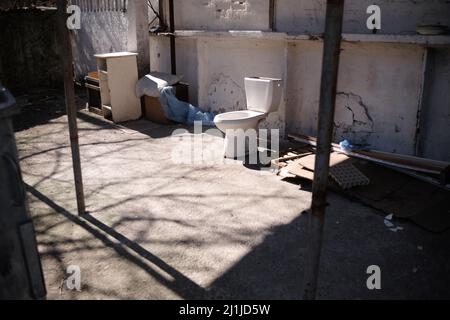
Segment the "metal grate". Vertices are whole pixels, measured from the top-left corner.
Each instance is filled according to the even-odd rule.
[[[123,12],[127,10],[128,0],[70,0],[71,4],[79,6],[82,12],[100,12],[119,11]]]

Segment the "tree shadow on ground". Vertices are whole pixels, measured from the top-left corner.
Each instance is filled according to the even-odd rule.
[[[44,203],[71,222],[85,230],[98,239],[107,247],[112,249],[119,255],[145,271],[150,276],[185,299],[300,299],[303,273],[302,268],[304,250],[300,244],[305,243],[304,228],[304,215],[297,216],[291,223],[273,228],[263,242],[254,248],[232,267],[218,278],[207,288],[203,288],[161,259],[144,248],[139,243],[128,238],[89,214],[82,217],[73,214],[60,206],[31,186],[26,185],[28,192]],[[159,268],[171,276],[175,280],[169,280],[158,271]],[[118,241],[111,241],[111,237]],[[134,254],[130,253],[130,249]]]
[[[13,124],[15,132],[26,130],[35,126],[45,124],[66,114],[66,109],[64,93],[63,89],[45,88],[31,88],[27,91],[16,96],[16,102],[21,111],[18,115],[13,118]],[[85,91],[81,88],[76,88],[77,103],[78,109],[81,109],[85,100]]]

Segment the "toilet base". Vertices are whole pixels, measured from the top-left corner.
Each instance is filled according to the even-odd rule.
[[[225,133],[224,150],[224,157],[231,159],[241,159],[247,157],[245,156],[253,155],[258,153],[258,136],[256,128],[252,128],[245,131],[241,129],[233,130],[229,130]]]

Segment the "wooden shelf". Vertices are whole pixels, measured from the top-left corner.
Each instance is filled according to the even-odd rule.
[[[139,119],[142,113],[141,109],[140,100],[135,94],[135,87],[138,80],[137,59],[137,54],[132,52],[118,52],[116,53],[96,54],[97,66],[99,81],[102,106],[102,111],[105,117],[111,117],[114,122],[121,122]]]

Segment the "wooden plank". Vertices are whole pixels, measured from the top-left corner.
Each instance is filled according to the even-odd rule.
[[[281,152],[282,156],[271,161],[272,165],[278,167],[285,166],[286,162],[300,158],[304,156],[312,154],[311,148],[306,144],[294,149],[293,148],[289,148],[289,150]]]
[[[104,116],[104,114],[103,110],[98,108],[89,106],[88,108],[89,112],[91,112],[100,116]]]
[[[405,155],[401,155],[372,150],[370,151],[361,151],[345,152],[346,155],[353,157],[370,161],[389,166],[391,166],[422,172],[441,175],[447,173],[450,167],[450,163],[428,159]],[[313,146],[316,146],[316,139],[312,137],[295,134],[290,134],[287,136],[297,141],[307,143]],[[332,143],[331,148],[336,152],[343,152],[339,145]]]
[[[330,144],[332,140],[333,128],[333,122],[335,110],[336,94],[341,46],[343,17],[344,9],[344,0],[327,0],[326,8],[325,27],[323,49],[320,93],[318,117],[318,137],[316,155],[314,179],[312,189],[311,211],[308,217],[308,244],[304,268],[304,292],[303,299],[308,300],[315,299],[319,271],[323,232],[325,220],[325,212],[327,204],[326,199],[328,184],[328,178],[330,151]]]
[[[78,134],[77,115],[77,109],[75,97],[73,66],[73,56],[70,35],[69,31],[66,26],[66,21],[67,15],[66,10],[67,4],[67,0],[58,0],[57,4],[58,10],[58,29],[60,49],[60,55],[63,61],[65,100],[67,112],[72,159],[73,168],[78,212],[79,215],[85,215],[85,200],[83,186],[81,163],[80,154]]]
[[[281,162],[286,162],[290,160],[293,160],[301,158],[312,154],[312,152],[307,152],[303,154],[294,154],[290,155],[291,153],[288,154],[288,155],[272,160],[272,162],[276,165],[277,165]]]
[[[297,176],[298,177],[303,178],[310,181],[313,181],[314,177],[314,173],[311,171],[305,169],[300,165],[297,163],[294,162],[287,165],[286,170],[290,173]]]
[[[315,167],[315,161],[316,155],[314,154],[312,154],[297,160],[298,163],[305,168],[310,170],[313,171],[314,171]]]
[[[415,167],[420,167],[424,169],[435,171],[442,171],[446,169],[450,164],[445,162],[428,159],[405,155],[388,153],[386,152],[372,150],[370,151],[356,151],[357,154],[365,155],[369,157],[376,158],[382,160],[390,161],[394,162],[408,166]]]
[[[315,163],[316,157],[315,153],[310,155],[306,156],[299,159],[296,161],[304,167],[310,170],[314,171],[315,169]],[[346,161],[350,161],[350,158],[343,154],[333,152],[333,153],[330,154],[330,158],[329,165],[331,167],[342,163]]]

